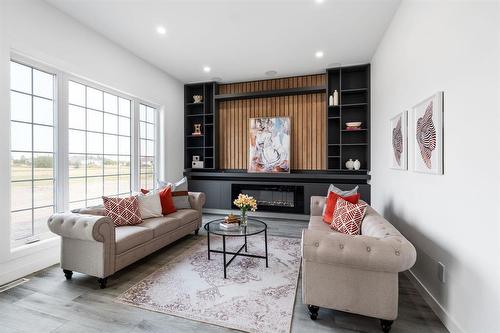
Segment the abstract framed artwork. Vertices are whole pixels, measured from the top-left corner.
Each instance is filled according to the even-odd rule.
[[[391,168],[401,170],[407,170],[408,152],[408,122],[407,111],[403,111],[394,117],[390,120],[391,140]]]
[[[443,92],[438,92],[413,107],[413,117],[412,122],[414,150],[413,166],[413,170],[417,172],[436,174],[443,174],[443,115],[444,111],[443,104]]]
[[[263,118],[249,118],[249,147],[248,172],[269,173],[290,173],[290,147],[291,123],[289,117],[265,117]]]

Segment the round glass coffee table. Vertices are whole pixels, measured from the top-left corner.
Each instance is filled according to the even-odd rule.
[[[220,223],[225,221],[223,218],[208,222],[203,226],[207,232],[208,260],[211,260],[211,253],[223,253],[224,278],[227,278],[226,269],[237,256],[241,256],[265,259],[266,261],[266,267],[268,267],[267,231],[267,224],[255,218],[248,218],[247,226],[240,226],[234,229],[227,229],[220,227]],[[265,248],[265,256],[256,255],[247,253],[247,237],[259,234],[264,232]],[[244,237],[244,244],[235,252],[226,251],[226,237]],[[222,250],[215,250],[210,248],[210,235],[212,234],[222,236],[223,244]],[[226,259],[226,255],[232,255],[232,258],[228,262]],[[245,253],[242,253],[243,248]]]

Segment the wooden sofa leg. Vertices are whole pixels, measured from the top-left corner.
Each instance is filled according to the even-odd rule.
[[[316,320],[318,316],[319,307],[314,305],[308,305],[308,309],[310,314],[310,318],[313,320]]]
[[[63,272],[66,278],[66,280],[70,280],[72,279],[73,271],[69,270],[63,269]]]
[[[387,320],[381,319],[380,322],[382,330],[385,333],[389,333],[390,329],[391,331],[391,325],[392,327],[393,321],[391,320]]]
[[[98,282],[100,286],[100,289],[105,289],[107,285],[107,280],[108,278],[106,277],[104,278],[98,278]]]
[[[198,235],[199,233],[199,228],[194,231],[195,235]]]

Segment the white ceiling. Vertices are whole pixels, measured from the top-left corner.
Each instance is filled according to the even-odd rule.
[[[323,4],[312,0],[281,1],[277,0],[204,0],[176,0],[45,0],[51,4],[125,48],[184,82],[206,81],[219,76],[224,82],[265,78],[265,71],[274,70],[281,76],[321,72],[326,68],[340,64],[344,65],[369,62],[401,0],[324,0]],[[156,34],[157,25],[165,25],[168,34],[162,36]],[[323,59],[316,59],[314,53],[319,50],[324,52]],[[203,72],[203,66],[210,66],[212,70],[208,73]]]

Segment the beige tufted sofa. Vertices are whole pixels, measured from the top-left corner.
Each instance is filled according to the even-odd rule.
[[[311,215],[308,229],[304,229],[302,235],[302,266],[303,270],[302,289],[303,302],[308,305],[311,319],[316,319],[320,307],[324,307],[363,315],[381,319],[382,331],[389,332],[393,320],[397,319],[398,309],[398,273],[407,270],[413,266],[416,260],[416,251],[412,244],[393,226],[372,208],[368,208],[361,227],[361,235],[353,236],[335,232],[326,224],[322,220],[322,212],[326,197],[312,196],[311,201]]]
[[[194,231],[197,234],[202,222],[202,208],[205,202],[205,194],[198,192],[189,192],[189,199],[192,209],[181,209],[174,213],[161,217],[145,219],[140,225],[115,227],[111,219],[105,216],[104,208],[84,208],[75,213],[64,213],[52,215],[48,221],[49,229],[62,237],[61,252],[61,266],[67,279],[71,279],[73,271],[84,273],[98,278],[101,288],[105,288],[108,276],[138,260],[181,238]]]

